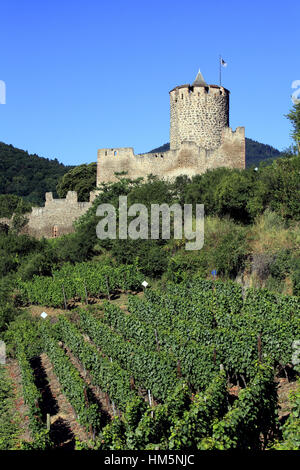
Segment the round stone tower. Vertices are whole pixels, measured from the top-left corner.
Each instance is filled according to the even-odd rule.
[[[174,150],[178,149],[183,141],[190,141],[194,142],[200,147],[210,150],[220,147],[222,131],[225,127],[229,127],[229,91],[221,86],[207,84],[199,70],[196,79],[192,85],[189,84],[178,86],[170,91],[170,149]]]

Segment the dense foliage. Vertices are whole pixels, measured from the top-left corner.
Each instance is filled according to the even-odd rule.
[[[57,159],[51,160],[47,158],[40,157],[35,154],[28,154],[28,152],[0,142],[0,194],[12,194],[23,197],[34,204],[40,205],[44,204],[45,192],[52,191],[56,194],[56,186],[59,178],[72,168],[59,163]]]
[[[0,218],[11,218],[14,213],[19,213],[23,214],[31,211],[32,205],[29,201],[27,201],[21,197],[14,194],[0,194]]]
[[[73,168],[66,173],[64,175],[56,187],[58,196],[61,198],[65,198],[68,191],[77,191],[78,201],[89,201],[90,191],[96,190],[96,182],[97,162],[93,163],[80,165]]]
[[[109,359],[101,354],[95,346],[84,340],[80,331],[65,317],[61,316],[57,325],[58,336],[71,351],[89,373],[93,384],[99,387],[104,392],[108,393],[111,399],[116,403],[117,407],[123,411],[133,402],[136,408],[144,409],[143,402],[139,396],[133,391],[130,385],[130,373],[121,368],[118,363]],[[85,316],[86,312],[82,314]]]

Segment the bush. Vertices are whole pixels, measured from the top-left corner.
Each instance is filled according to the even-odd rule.
[[[207,267],[210,273],[211,269],[216,269],[221,276],[233,278],[244,268],[248,253],[247,240],[247,229],[241,225],[237,225],[234,221],[227,219],[212,218],[208,217],[205,223],[205,231],[204,250],[207,260]]]
[[[277,253],[274,260],[270,265],[270,274],[275,278],[279,280],[282,280],[286,278],[287,274],[289,274],[291,269],[292,260],[292,256],[291,251],[287,249],[288,250],[283,250]]]
[[[51,250],[46,250],[48,251],[42,252],[36,253],[36,252],[28,256],[24,261],[18,270],[18,274],[24,281],[32,279],[34,275],[47,276],[51,275],[53,269],[55,269],[57,262],[57,258]]]
[[[167,268],[167,254],[163,248],[158,242],[151,240],[116,240],[112,243],[112,247],[111,251],[112,255],[116,259],[117,263],[126,264],[131,264],[135,262],[138,268],[145,276],[149,276],[154,278],[160,276]]]
[[[19,313],[19,309],[15,307],[14,301],[13,294],[12,290],[14,286],[13,285],[11,279],[5,278],[0,280],[0,336],[7,328],[9,323],[16,318]]]

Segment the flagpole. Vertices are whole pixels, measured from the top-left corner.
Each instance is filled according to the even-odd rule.
[[[219,78],[220,88],[221,86],[221,55],[219,55]]]

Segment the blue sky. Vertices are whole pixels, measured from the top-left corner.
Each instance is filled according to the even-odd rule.
[[[245,126],[247,137],[283,149],[290,145],[290,124],[284,116],[291,108],[292,81],[300,80],[299,41],[300,3],[295,1],[263,0],[215,0],[211,2],[199,0],[186,2],[175,0],[116,0],[111,2],[99,0],[0,0],[0,42],[1,46],[0,79],[5,81],[7,89],[6,104],[0,106],[0,140],[41,156],[57,159],[67,165],[96,161],[98,148],[130,146],[139,154],[169,141],[169,92],[174,86],[193,82],[199,68],[207,82],[218,85],[218,57],[220,52],[229,65],[223,71],[223,85],[231,91],[230,104],[230,127]]]

